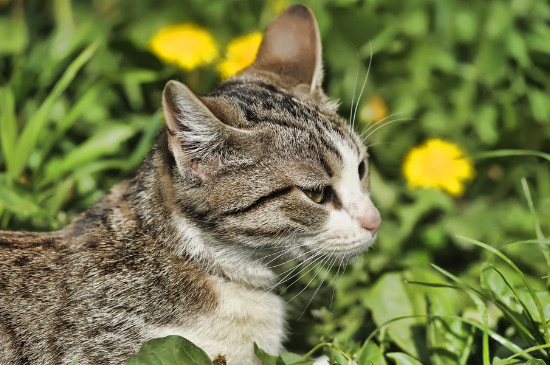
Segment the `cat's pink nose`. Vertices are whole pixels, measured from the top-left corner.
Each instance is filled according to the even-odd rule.
[[[361,224],[362,228],[366,229],[370,231],[372,236],[374,237],[381,223],[381,217],[379,212],[375,207],[374,210],[369,210],[365,215],[360,218],[359,223]]]

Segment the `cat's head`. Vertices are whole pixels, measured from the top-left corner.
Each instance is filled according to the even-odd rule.
[[[248,68],[225,82],[206,97],[197,97],[183,84],[171,80],[166,86],[163,96],[163,107],[167,125],[168,147],[173,157],[174,182],[178,205],[183,213],[198,228],[223,245],[243,247],[242,254],[269,260],[279,253],[285,258],[343,260],[359,255],[372,244],[381,221],[379,213],[370,199],[368,154],[360,139],[346,121],[336,114],[336,104],[328,100],[321,88],[322,70],[320,37],[315,17],[307,7],[295,4],[273,20],[266,32],[255,62]]]

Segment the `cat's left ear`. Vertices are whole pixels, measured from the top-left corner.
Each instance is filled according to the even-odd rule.
[[[282,76],[296,84],[304,83],[310,86],[310,91],[313,92],[321,88],[323,71],[322,70],[321,40],[316,19],[312,11],[304,5],[293,5],[280,14],[271,22],[266,31],[254,63],[250,68],[251,70],[272,72]]]

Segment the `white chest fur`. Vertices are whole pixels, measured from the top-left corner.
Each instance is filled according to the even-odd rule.
[[[184,326],[155,328],[152,332],[153,337],[162,337],[170,335],[180,335],[191,341],[204,350],[211,358],[219,354],[225,355],[229,365],[254,364],[260,364],[253,352],[253,343],[255,342],[268,353],[277,354],[282,350],[282,342],[284,338],[284,301],[274,294],[248,288],[238,284],[213,276],[212,281],[218,295],[218,305],[215,311],[206,315],[202,315]]]

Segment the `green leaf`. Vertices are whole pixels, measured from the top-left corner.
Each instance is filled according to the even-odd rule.
[[[16,189],[5,186],[0,186],[0,204],[7,210],[16,214],[24,216],[30,216],[35,215],[40,213],[41,211],[40,207],[34,203],[32,197],[26,196]]]
[[[533,359],[528,361],[523,365],[546,365],[546,362],[540,359]]]
[[[306,359],[299,355],[292,353],[285,352],[280,354],[278,359],[277,360],[276,364],[279,365],[311,365],[315,362],[314,361]]]
[[[173,365],[177,364],[188,365],[212,365],[212,361],[205,352],[188,340],[180,336],[173,335],[162,338],[159,338],[148,341],[143,345],[138,353],[131,356],[127,365]]]
[[[527,312],[532,316],[534,320],[540,323],[541,321],[540,315],[536,306],[527,288],[520,288],[517,290],[517,294],[525,304]],[[543,307],[543,313],[546,318],[550,318],[550,292],[543,290],[535,290],[535,293]]]
[[[404,286],[404,279],[401,274],[393,273],[389,273],[382,276],[376,283],[365,299],[365,305],[372,310],[374,320],[378,326],[392,319],[398,317],[410,316],[414,314],[413,304],[410,299]],[[392,339],[397,345],[407,352],[415,356],[419,356],[419,351],[417,347],[417,334],[414,329],[417,325],[419,321],[414,319],[407,319],[398,324],[393,324],[389,326],[388,333]]]
[[[537,89],[531,89],[528,94],[528,98],[533,116],[538,122],[545,124],[550,124],[550,97],[547,92],[541,91]]]
[[[465,326],[461,321],[445,319],[437,316],[430,316],[428,320],[427,331],[428,346],[430,351],[430,355],[431,363],[435,365],[445,365],[466,364],[470,351],[467,341],[472,339],[472,330],[468,331],[468,326]],[[449,315],[456,313],[455,308],[446,303],[445,294],[448,291],[441,291],[441,295],[434,295],[434,293],[429,293],[428,298],[429,298],[428,307],[429,313],[435,313]]]
[[[330,355],[331,364],[338,365],[348,365],[349,363],[348,361],[342,354],[339,350],[333,347],[328,347],[328,351]]]
[[[493,105],[485,104],[480,109],[477,114],[476,121],[473,125],[478,135],[482,142],[492,145],[498,141],[497,118],[497,113],[496,109]]]
[[[356,355],[356,361],[358,365],[387,365],[386,361],[381,350],[378,345],[371,341],[369,341],[364,343],[360,350]]]
[[[0,43],[0,55],[9,54],[19,54],[27,47],[29,40],[27,28],[23,17],[17,16],[13,17],[0,17],[0,34],[2,34],[2,40]]]
[[[422,363],[409,355],[408,355],[404,353],[399,353],[396,352],[392,353],[387,353],[386,356],[394,360],[396,364],[397,365],[423,365]]]
[[[531,64],[528,52],[524,38],[522,34],[516,31],[511,31],[506,39],[508,49],[512,57],[523,67],[529,67]]]
[[[277,359],[278,358],[267,353],[263,350],[255,343],[254,344],[254,352],[256,356],[257,357],[261,360],[264,365],[276,365]]]

